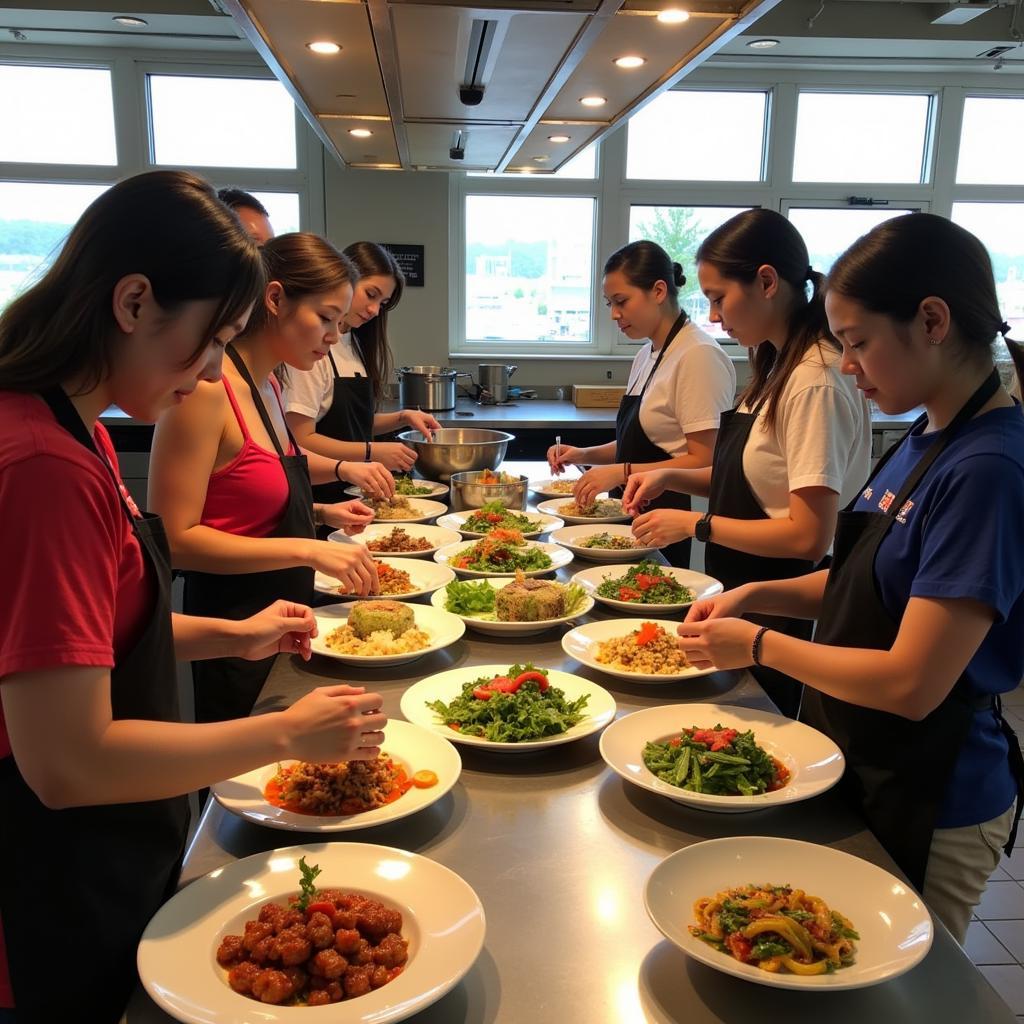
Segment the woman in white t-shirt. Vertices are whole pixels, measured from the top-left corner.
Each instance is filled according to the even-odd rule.
[[[866,401],[840,369],[841,347],[828,330],[822,292],[823,276],[811,269],[805,243],[788,219],[773,210],[753,209],[734,216],[705,239],[696,255],[700,286],[711,303],[711,319],[750,351],[754,371],[737,408],[723,415],[712,466],[708,469],[646,473],[630,478],[625,491],[626,510],[636,515],[632,531],[643,542],[662,546],[693,536],[706,543],[705,568],[729,589],[749,582],[794,577],[810,571],[831,548],[839,507],[852,499],[869,470],[871,429]],[[800,684],[774,671],[757,669],[757,679],[784,713],[794,717],[799,707]],[[708,496],[710,510],[703,516],[688,511],[642,510],[667,489]],[[813,624],[806,620],[759,617],[758,622],[809,640]]]
[[[560,473],[568,463],[593,465],[580,479],[573,493],[578,504],[590,504],[600,492],[622,487],[631,472],[666,467],[689,469],[709,466],[722,413],[733,405],[736,383],[734,367],[716,340],[692,324],[678,306],[678,287],[686,282],[681,269],[657,243],[645,240],[631,243],[614,253],[605,263],[603,286],[606,302],[620,331],[633,342],[648,339],[634,359],[616,421],[616,439],[591,448],[553,447],[546,453],[553,472]],[[674,566],[689,567],[690,541],[687,537],[667,546],[664,554]],[[689,496],[669,493],[658,500],[666,509],[689,509]]]
[[[413,468],[417,453],[399,442],[376,442],[372,438],[402,428],[416,429],[428,437],[441,426],[431,414],[406,408],[392,414],[376,411],[393,364],[387,336],[387,313],[398,305],[404,286],[404,277],[392,255],[375,242],[362,241],[351,244],[343,251],[359,272],[351,306],[344,320],[345,331],[334,351],[308,371],[290,371],[285,390],[285,408],[289,427],[302,447],[343,463],[341,479],[357,483],[368,497],[392,497],[395,485],[389,471],[408,472]],[[344,500],[341,484],[328,484],[314,489],[314,500],[327,503]]]

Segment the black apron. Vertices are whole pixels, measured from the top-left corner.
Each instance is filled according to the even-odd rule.
[[[187,614],[239,620],[247,618],[281,598],[309,605],[313,596],[314,569],[304,566],[251,573],[219,574],[191,571],[185,572],[184,610]],[[195,699],[195,718],[197,722],[221,721],[248,716],[274,662],[274,656],[256,662],[234,657],[192,662]],[[311,485],[305,455],[285,455],[259,391],[244,361],[230,344],[225,350],[250,389],[256,410],[278,454],[288,482],[289,498],[283,516],[269,537],[314,538]],[[289,430],[288,437],[293,447],[298,448]]]
[[[333,399],[330,407],[316,425],[316,432],[326,437],[341,441],[367,442],[373,440],[373,425],[376,406],[372,383],[368,376],[360,375],[345,377],[340,376],[332,353],[327,352],[333,372]],[[313,500],[319,503],[330,504],[347,500],[344,490],[346,485],[342,483],[329,483],[313,486]],[[362,360],[362,354],[353,331],[352,336],[353,345]]]
[[[1010,758],[1020,795],[1024,781],[1024,762],[1017,739],[1002,717],[998,698],[974,692],[963,675],[940,705],[921,721],[848,703],[806,687],[800,719],[831,736],[848,759],[842,787],[886,850],[918,890],[922,890],[936,818],[976,711],[994,710],[1010,746]],[[903,505],[932,464],[958,432],[996,392],[1000,381],[994,371],[923,455],[887,511],[853,511],[854,502],[841,513],[815,641],[828,645],[887,650],[894,644],[901,622],[886,611],[878,590],[874,568],[878,550]],[[902,438],[880,461],[868,482],[878,474],[902,443]],[[1006,850],[1011,851],[1016,834],[1016,822]],[[911,428],[911,432],[926,420],[924,415]],[[1018,795],[1018,820],[1023,802]]]
[[[768,518],[756,497],[743,471],[743,453],[758,415],[733,409],[722,414],[713,460],[708,506],[712,515],[741,520],[764,520]],[[722,546],[711,541],[705,546],[705,572],[723,583],[724,589],[729,590],[747,583],[798,577],[813,571],[815,563],[803,559],[760,556]],[[795,719],[799,708],[802,683],[767,667],[753,666],[751,672],[782,713]],[[811,621],[778,616],[746,615],[746,619],[801,639],[811,640],[814,625]]]
[[[0,909],[19,1024],[50,1024],[87,1019],[98,1024],[117,1024],[136,983],[135,952],[146,923],[176,887],[190,816],[186,796],[154,801],[48,810],[25,782],[11,755],[0,761],[0,802],[11,823],[0,843]],[[110,670],[112,718],[180,721],[171,614],[169,550],[161,519],[151,514],[137,520],[128,508],[113,470],[99,451],[70,400],[59,387],[43,395],[61,427],[101,459],[110,473],[157,586],[153,613],[133,649]]]
[[[672,341],[688,321],[687,313],[681,312],[671,328],[639,393],[622,397],[616,416],[616,441],[615,462],[636,464],[655,463],[670,460],[673,456],[651,440],[645,432],[640,417],[642,401],[647,389]],[[660,497],[650,501],[647,510],[664,509],[690,510],[691,504],[690,495],[666,490]],[[691,538],[667,545],[661,552],[672,566],[689,569]],[[609,492],[614,498],[622,495],[623,489],[618,487]]]

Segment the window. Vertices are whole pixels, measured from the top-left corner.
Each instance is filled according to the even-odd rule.
[[[251,191],[251,193],[268,211],[270,221],[276,235],[300,230],[300,208],[299,195],[295,193]]]
[[[148,80],[152,133],[153,160],[156,164],[207,167],[295,168],[297,164],[296,141],[296,111],[290,96],[277,80],[263,79],[150,74]]]
[[[907,209],[890,208],[880,209],[792,207],[787,212],[788,217],[803,237],[809,252],[811,268],[826,274],[839,255],[857,239],[882,222],[911,211]]]
[[[993,98],[989,97],[966,97],[964,105],[956,178],[957,184],[991,184],[1024,185],[1024,98],[1016,97]]]
[[[468,195],[465,201],[465,336],[468,341],[539,341],[590,342],[591,335],[594,199],[588,197],[550,196]]]
[[[630,119],[628,126],[626,174],[629,179],[724,181],[760,181],[763,176],[764,155],[768,94],[763,91],[730,91],[677,90],[663,93]]]
[[[799,95],[793,180],[805,182],[864,182],[919,183],[926,180],[926,150],[932,101],[928,95],[817,92],[801,91]]]
[[[559,178],[595,179],[596,175],[597,157],[597,144],[591,144],[584,149],[559,169],[553,176]]]
[[[3,127],[0,133],[0,161],[53,164],[115,165],[117,160],[110,70],[103,68],[58,67],[10,64],[0,64],[0,96],[6,97],[3,104]]]

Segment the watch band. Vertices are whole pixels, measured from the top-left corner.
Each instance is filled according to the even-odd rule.
[[[705,543],[710,540],[711,530],[712,513],[706,512],[697,522],[694,529],[694,538],[701,542]]]

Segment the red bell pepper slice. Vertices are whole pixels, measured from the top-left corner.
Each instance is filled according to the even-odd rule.
[[[477,687],[473,691],[473,695],[476,699],[487,700],[491,699],[492,695],[497,692],[508,693],[513,693],[519,686],[507,677],[495,677],[494,679]]]
[[[543,692],[549,688],[549,683],[547,678],[543,673],[533,670],[524,672],[514,679],[515,690],[525,683],[531,681],[537,683],[540,691]]]

